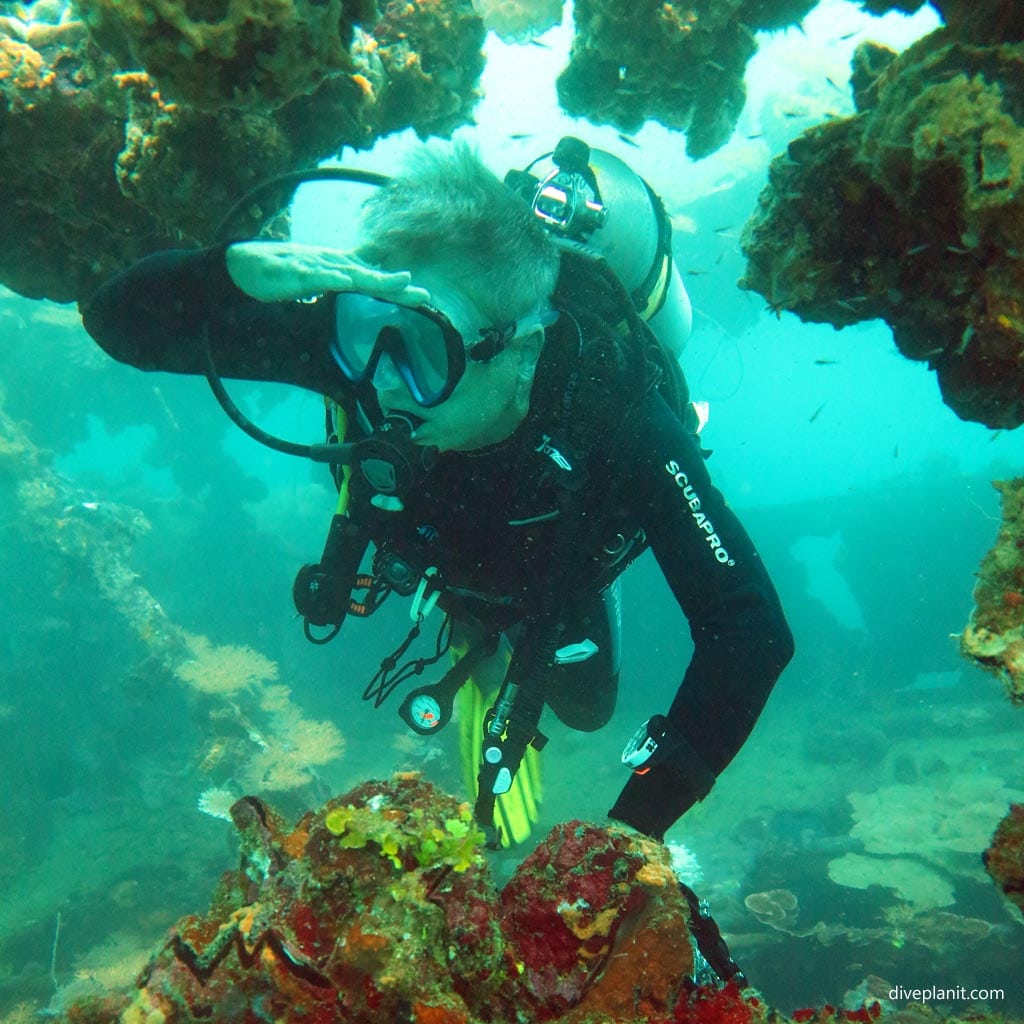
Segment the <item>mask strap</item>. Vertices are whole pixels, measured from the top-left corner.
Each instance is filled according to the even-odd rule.
[[[509,343],[517,337],[530,333],[538,328],[545,328],[555,322],[559,315],[556,310],[549,309],[526,316],[503,327],[485,328],[480,330],[481,338],[467,347],[467,357],[474,362],[489,362],[507,347]]]

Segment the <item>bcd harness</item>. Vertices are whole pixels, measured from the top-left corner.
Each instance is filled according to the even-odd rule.
[[[587,656],[577,645],[564,645],[563,612],[592,550],[580,537],[595,538],[610,519],[611,487],[595,503],[596,481],[589,480],[587,467],[596,452],[611,445],[620,431],[628,429],[648,388],[658,387],[678,413],[688,409],[685,385],[676,365],[634,310],[634,302],[605,262],[579,245],[568,245],[563,255],[563,269],[553,305],[574,328],[564,354],[569,369],[557,416],[560,429],[536,446],[554,490],[558,512],[545,574],[524,615],[513,614],[502,630],[518,623],[519,632],[509,667],[494,704],[484,720],[475,815],[491,846],[501,845],[494,819],[496,797],[508,791],[529,745],[540,749],[545,741],[538,728],[550,682],[559,664]],[[444,657],[450,643],[452,615],[459,616],[459,596],[447,590],[436,569],[422,570],[386,543],[376,550],[372,576],[358,571],[372,537],[387,533],[390,506],[374,500],[360,481],[352,478],[338,471],[339,501],[319,564],[302,566],[292,592],[309,640],[322,644],[335,637],[346,614],[370,615],[392,590],[411,597],[413,626],[402,645],[385,660],[363,696],[379,706],[398,684]],[[450,718],[453,698],[478,662],[496,649],[501,630],[489,633],[452,666],[440,682],[411,691],[402,704],[401,717],[418,733],[429,734]],[[422,621],[436,602],[447,612],[433,655],[398,668],[396,664],[419,633]],[[600,591],[643,551],[646,542],[640,531],[626,558],[619,558],[592,586]],[[344,414],[340,425],[328,414],[329,432],[344,436]],[[326,636],[316,636],[310,627],[330,628]],[[354,591],[365,590],[367,596],[357,600]]]

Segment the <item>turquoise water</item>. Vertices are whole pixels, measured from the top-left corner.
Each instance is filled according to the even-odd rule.
[[[750,73],[751,99],[735,143],[699,165],[689,164],[672,134],[650,125],[627,147],[607,128],[591,138],[636,165],[664,195],[679,226],[675,244],[695,309],[695,333],[683,360],[695,396],[711,402],[711,473],[753,536],[777,582],[799,649],[749,743],[708,798],[669,833],[702,864],[705,894],[750,979],[781,1009],[840,1001],[872,974],[895,985],[1004,989],[991,1010],[1024,1015],[1019,976],[1024,926],[982,871],[979,856],[1008,799],[1024,800],[1019,714],[1004,698],[998,680],[963,662],[951,637],[968,621],[975,572],[997,529],[998,501],[989,481],[1021,472],[1024,438],[962,422],[942,404],[932,374],[899,356],[884,323],[836,331],[766,314],[761,299],[735,288],[743,266],[736,238],[763,181],[767,162],[802,125],[776,124],[766,112],[794,83],[794,52],[807,66],[841,75],[856,39],[839,44],[853,5],[833,5],[832,20],[768,40]],[[462,782],[453,744],[410,737],[389,706],[375,712],[358,698],[380,660],[403,637],[405,609],[391,604],[369,623],[353,622],[325,649],[304,642],[289,599],[297,565],[317,558],[334,502],[326,471],[260,449],[228,424],[202,382],[141,374],[107,360],[83,334],[74,311],[4,293],[0,297],[2,406],[26,448],[0,453],[0,622],[0,1011],[130,969],[178,916],[205,906],[216,878],[236,860],[230,825],[196,809],[201,792],[251,790],[269,749],[309,754],[275,761],[294,784],[265,795],[291,815],[374,774],[413,767],[455,792]],[[670,701],[689,657],[687,629],[651,559],[645,558],[624,578],[625,669],[613,722],[596,734],[574,734],[547,722],[546,789],[538,835],[567,816],[601,820],[624,779],[617,755],[634,726]],[[473,137],[497,172],[527,162],[564,132],[587,129],[556,113],[547,68],[560,62],[566,36],[556,29],[543,47],[511,48],[489,41],[492,59]],[[155,637],[139,633],[136,600],[157,600],[169,623],[220,646],[245,644],[277,664],[277,676],[232,693],[199,693],[152,661]],[[318,400],[251,385],[234,388],[279,434],[318,440],[322,414]],[[295,236],[318,241],[333,192],[296,200]],[[796,903],[783,919],[765,922],[749,897],[776,890],[791,892]],[[350,162],[385,169],[416,141],[403,135]],[[884,21],[895,43],[933,27],[925,15]],[[878,884],[857,888],[835,881],[850,858]],[[129,541],[125,509],[140,511],[152,528]],[[512,59],[538,93],[504,87]],[[344,753],[310,765],[334,747],[321,722],[332,723],[344,739]],[[496,857],[499,878],[525,850]],[[85,549],[69,539],[87,521]]]

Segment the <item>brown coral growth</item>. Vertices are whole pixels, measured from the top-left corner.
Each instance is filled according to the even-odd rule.
[[[1002,494],[1002,521],[995,543],[981,564],[974,593],[975,609],[960,639],[961,651],[965,657],[999,676],[1005,685],[1010,699],[1017,704],[1024,704],[1024,477],[1006,481],[994,481],[993,486]]]
[[[697,159],[714,152],[728,140],[745,103],[744,75],[747,63],[757,48],[754,31],[798,23],[817,0],[727,0],[700,0],[694,3],[659,2],[621,3],[616,0],[577,0],[574,6],[576,29],[569,65],[558,78],[559,102],[568,113],[632,133],[650,119],[687,133],[686,146],[688,155]]]
[[[858,112],[855,117],[814,128],[791,142],[785,155],[772,162],[770,181],[742,237],[748,264],[741,286],[760,292],[773,310],[790,310],[805,320],[843,326],[876,318],[886,319],[903,354],[935,369],[945,402],[961,416],[993,427],[1012,428],[1024,422],[1024,260],[1019,244],[1024,218],[1024,87],[1019,73],[1024,43],[979,45],[958,40],[948,28],[932,33],[898,56],[870,44],[857,49],[853,79]]]

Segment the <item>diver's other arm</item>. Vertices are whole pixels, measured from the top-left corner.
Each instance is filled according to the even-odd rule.
[[[716,778],[745,743],[779,675],[793,655],[793,640],[772,583],[748,535],[711,482],[703,458],[679,422],[656,394],[649,401],[636,457],[644,462],[636,498],[646,507],[643,524],[659,564],[690,625],[695,651],[678,693],[663,719],[653,720],[653,729],[661,730],[659,753],[630,777],[610,815],[660,839],[671,824],[708,793]]]

